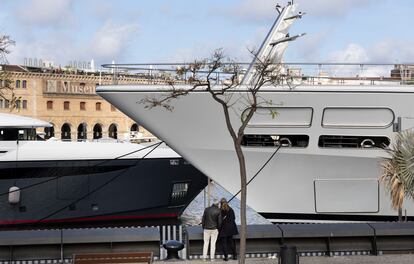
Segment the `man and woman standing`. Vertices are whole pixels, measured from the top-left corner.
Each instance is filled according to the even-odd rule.
[[[228,259],[229,248],[234,260],[237,259],[237,254],[234,240],[232,235],[237,235],[238,233],[237,227],[235,221],[235,216],[234,211],[229,205],[226,199],[222,198],[220,202],[220,208],[217,200],[214,200],[212,205],[206,208],[203,215],[202,220],[202,226],[204,230],[203,235],[204,240],[203,251],[203,259],[207,261],[207,256],[209,244],[210,244],[210,258],[212,261],[214,260],[217,237],[219,237],[221,242],[221,246],[224,256],[224,260],[227,261]]]

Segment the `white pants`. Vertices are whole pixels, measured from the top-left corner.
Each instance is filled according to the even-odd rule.
[[[210,248],[210,259],[213,260],[215,255],[216,243],[218,235],[218,229],[214,229],[210,230],[208,229],[204,229],[203,235],[204,240],[203,251],[203,258],[206,259],[207,257],[207,253],[209,245],[209,243],[211,243]]]

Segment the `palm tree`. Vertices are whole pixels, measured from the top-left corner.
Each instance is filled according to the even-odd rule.
[[[390,193],[393,208],[399,210],[399,216],[401,216],[401,209],[405,198],[409,198],[414,199],[414,129],[409,130],[406,130],[397,134],[396,140],[390,148],[386,149],[390,156],[391,157],[385,159],[382,165],[383,170],[380,179]]]

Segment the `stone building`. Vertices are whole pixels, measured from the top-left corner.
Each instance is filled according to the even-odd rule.
[[[112,76],[108,74],[92,73],[73,71],[69,72],[58,69],[45,69],[13,65],[2,65],[0,70],[4,79],[10,80],[13,91],[17,98],[17,108],[12,113],[36,118],[52,123],[54,127],[45,129],[45,138],[53,137],[64,140],[88,140],[104,138],[112,138],[121,140],[140,137],[151,138],[152,135],[95,93],[95,89],[98,84],[112,84]],[[10,112],[9,107],[10,101],[0,97],[0,112]],[[142,79],[125,77],[116,80],[120,83],[143,83]]]

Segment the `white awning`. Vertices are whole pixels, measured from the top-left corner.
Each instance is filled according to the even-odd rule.
[[[4,113],[0,113],[0,128],[16,128],[47,127],[52,127],[52,124],[49,123],[41,120],[28,117],[24,116],[17,115]]]

